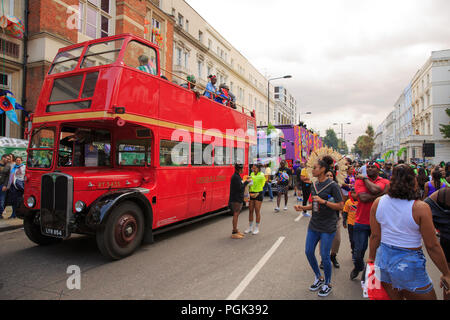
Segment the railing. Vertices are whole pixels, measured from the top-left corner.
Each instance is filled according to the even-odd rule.
[[[216,93],[218,92],[213,92],[208,90],[204,87],[195,83],[191,82],[186,79],[181,77],[174,73],[164,69],[165,68],[160,68],[161,70],[170,75],[183,81],[187,82],[189,86],[193,86],[192,85],[196,86],[200,89],[205,91],[211,93],[213,97],[218,94]],[[235,106],[237,111],[237,107],[241,108],[244,114],[248,111],[250,115],[254,118],[255,118],[255,110],[251,110],[242,105],[239,104],[235,102],[234,103]],[[232,98],[227,98],[228,102],[227,106],[230,107],[231,99]]]

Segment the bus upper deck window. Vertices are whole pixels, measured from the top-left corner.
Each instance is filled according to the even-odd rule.
[[[111,41],[98,43],[90,45],[84,56],[82,61],[81,68],[86,68],[98,66],[106,65],[114,63],[117,59],[123,44],[123,39],[119,39]]]
[[[69,50],[58,53],[54,60],[54,61],[50,69],[49,74],[55,74],[74,70],[78,63],[78,61],[83,51],[83,47],[73,49]]]
[[[138,69],[145,72],[149,73],[153,75],[158,75],[157,58],[156,50],[137,41],[130,41],[126,49],[124,57],[124,62],[127,66]]]

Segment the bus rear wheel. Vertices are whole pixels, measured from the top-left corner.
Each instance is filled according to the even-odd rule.
[[[139,206],[131,202],[125,202],[117,206],[108,218],[104,226],[96,235],[97,245],[101,253],[106,257],[114,260],[118,260],[126,257],[132,254],[138,247],[141,243],[144,235],[144,217],[142,211]]]
[[[27,237],[33,242],[39,245],[44,246],[50,245],[58,243],[62,241],[62,240],[63,239],[46,236],[41,233],[41,229],[39,224],[35,220],[35,216],[26,216],[24,219],[24,230]]]

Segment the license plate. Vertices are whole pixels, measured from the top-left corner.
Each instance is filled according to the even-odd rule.
[[[66,234],[65,230],[61,230],[50,228],[45,227],[43,228],[42,229],[42,233],[49,236],[60,238],[65,238]]]

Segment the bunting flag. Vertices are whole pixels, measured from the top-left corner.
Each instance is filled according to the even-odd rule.
[[[20,126],[19,122],[18,121],[16,113],[16,109],[23,110],[26,116],[28,116],[28,112],[26,112],[22,106],[16,102],[16,99],[12,93],[11,91],[5,90],[0,89],[0,115],[4,113],[5,113],[8,118],[13,122],[19,126]]]

